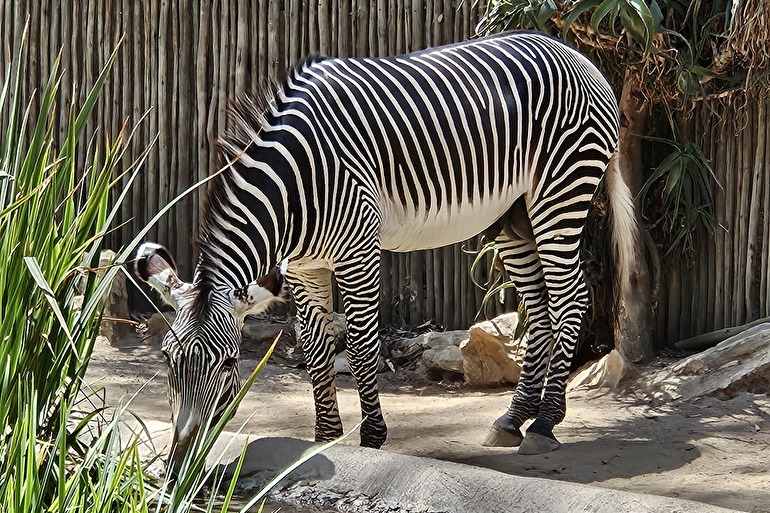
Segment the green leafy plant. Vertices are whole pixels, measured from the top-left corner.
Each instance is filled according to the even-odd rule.
[[[89,513],[142,512],[229,511],[246,448],[227,482],[216,461],[206,470],[206,457],[272,352],[272,347],[248,379],[220,422],[205,426],[185,460],[179,480],[158,480],[146,471],[154,460],[142,461],[138,447],[141,432],[127,435],[120,427],[130,402],[116,409],[108,408],[83,381],[98,332],[107,294],[116,275],[152,226],[182,198],[215,177],[218,173],[196,183],[164,207],[106,267],[99,268],[100,253],[119,208],[146,159],[148,150],[120,173],[119,164],[125,161],[133,133],[123,128],[114,140],[98,145],[92,136],[84,151],[79,145],[86,138],[85,129],[117,53],[116,48],[81,105],[68,112],[68,129],[58,143],[54,132],[58,115],[55,103],[61,77],[58,58],[53,64],[50,77],[38,98],[23,104],[21,88],[26,66],[26,30],[0,94],[0,107],[8,113],[9,122],[2,135],[0,152],[0,288],[0,511],[11,513],[80,511]],[[78,168],[78,150],[87,152],[87,168]],[[118,183],[125,187],[111,208],[110,197]],[[268,493],[266,488],[252,504]]]
[[[648,137],[646,139],[671,146],[672,150],[655,169],[640,190],[641,203],[645,206],[645,213],[651,220],[650,229],[661,247],[667,248],[662,257],[682,256],[691,259],[696,255],[700,240],[714,233],[716,223],[713,210],[714,200],[714,184],[719,184],[710,162],[699,146],[689,142],[684,143],[655,137]]]

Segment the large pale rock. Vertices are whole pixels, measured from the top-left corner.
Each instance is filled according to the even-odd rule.
[[[767,393],[770,388],[770,324],[762,324],[732,337],[712,348],[684,359],[674,365],[655,374],[650,380],[649,387],[655,403],[669,402],[675,400],[687,400],[709,395],[724,399],[728,399],[741,392]]]
[[[480,322],[472,326],[468,332],[469,338],[459,346],[463,359],[463,372],[466,382],[473,386],[494,386],[506,383],[517,383],[521,374],[520,358],[519,354],[522,348],[521,341],[514,339],[519,320],[518,314],[514,312],[497,317],[492,320]]]
[[[586,364],[573,375],[568,384],[567,390],[582,389],[598,389],[603,388],[614,389],[635,377],[637,372],[633,364],[624,357],[617,350],[613,350],[599,360]]]

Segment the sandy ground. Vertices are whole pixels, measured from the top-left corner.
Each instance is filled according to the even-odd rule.
[[[506,409],[512,389],[474,390],[459,384],[414,384],[398,374],[381,374],[382,402],[390,434],[384,450],[457,462],[493,469],[511,474],[590,484],[614,489],[689,499],[724,507],[756,512],[770,512],[770,396],[743,394],[726,402],[707,397],[691,403],[653,408],[646,403],[641,390],[624,393],[573,392],[569,395],[567,419],[555,431],[563,446],[548,455],[520,456],[510,449],[480,447],[491,422]],[[106,387],[108,402],[113,404],[134,394],[141,386],[146,384],[129,408],[143,419],[169,421],[164,362],[158,349],[131,337],[114,346],[103,342],[96,347],[87,379],[92,385]],[[307,372],[278,365],[268,365],[246,398],[229,429],[236,430],[253,413],[243,431],[266,436],[287,436],[310,439],[313,432],[313,404]],[[359,419],[358,400],[351,377],[341,376],[338,380],[340,407],[346,427],[353,427]],[[243,376],[256,366],[255,353],[245,352],[241,369]],[[347,443],[356,444],[354,435]]]

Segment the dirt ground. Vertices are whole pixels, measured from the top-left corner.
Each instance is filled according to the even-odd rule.
[[[390,436],[383,450],[434,458],[494,469],[505,473],[583,483],[607,488],[689,499],[724,507],[756,512],[770,512],[770,396],[744,394],[727,401],[707,397],[690,403],[652,407],[645,401],[643,389],[624,393],[570,392],[567,417],[555,432],[563,446],[551,454],[519,457],[512,449],[484,447],[480,445],[492,421],[506,409],[513,389],[474,390],[457,383],[440,384],[416,383],[396,373],[381,374],[382,401]],[[112,405],[133,395],[143,385],[148,383],[129,408],[143,419],[169,421],[169,409],[166,397],[165,363],[158,349],[136,338],[125,338],[115,345],[100,342],[95,349],[87,379],[94,387],[105,387],[108,400]],[[266,436],[288,436],[310,440],[313,432],[313,406],[310,384],[305,371],[278,365],[268,365],[246,398],[230,428],[235,431],[251,414],[255,414],[243,431]],[[359,419],[358,399],[350,376],[338,377],[340,407],[345,427],[353,427]],[[241,367],[244,376],[256,366],[255,353],[245,352]],[[355,444],[355,435],[345,443]]]

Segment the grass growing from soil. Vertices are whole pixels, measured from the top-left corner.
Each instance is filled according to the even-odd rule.
[[[0,513],[56,512],[144,512],[227,511],[233,494],[235,480],[204,468],[205,456],[224,427],[224,420],[204,430],[184,467],[188,470],[174,483],[150,477],[138,451],[138,436],[121,437],[120,420],[125,408],[110,410],[83,381],[98,332],[106,297],[112,280],[150,227],[174,202],[165,207],[109,265],[98,270],[100,253],[119,207],[129,188],[122,189],[113,207],[109,199],[119,184],[131,183],[143,164],[146,152],[125,170],[120,169],[133,134],[125,128],[112,140],[99,144],[96,136],[84,132],[118,51],[114,52],[82,104],[65,113],[58,112],[55,101],[62,76],[57,58],[45,87],[32,99],[22,100],[26,58],[26,31],[11,68],[6,71],[0,103],[9,120],[3,129],[0,156]],[[231,409],[232,413],[266,361],[267,356],[247,381]],[[67,115],[68,129],[62,137],[54,136],[60,115]],[[208,499],[196,503],[205,482],[209,490]],[[86,151],[86,168],[77,165],[79,151]]]

